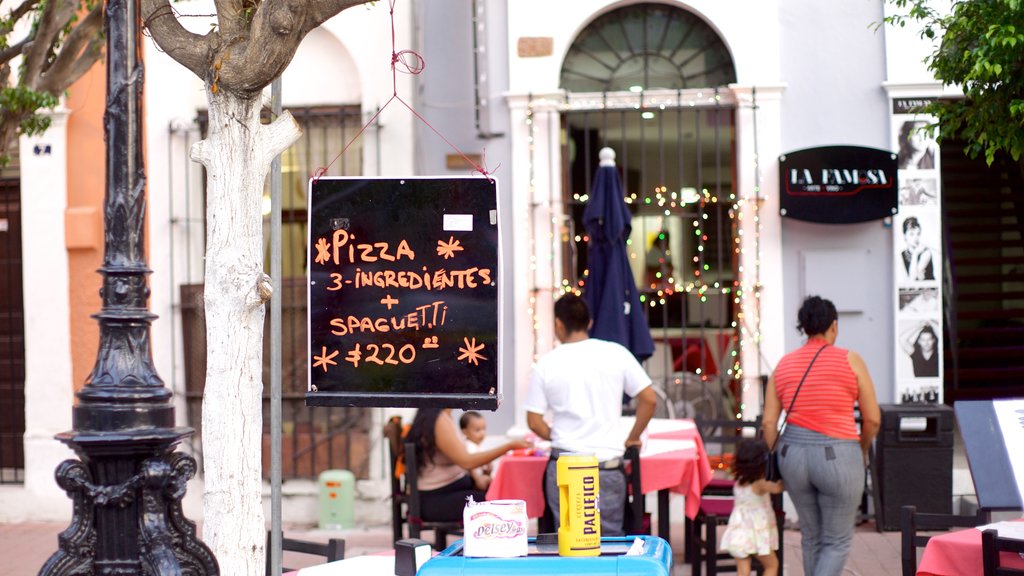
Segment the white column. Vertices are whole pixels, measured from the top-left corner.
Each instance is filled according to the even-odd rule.
[[[505,266],[507,294],[512,301],[514,333],[513,343],[506,347],[506,360],[513,363],[512,381],[505,383],[506,388],[515,388],[517,403],[525,397],[531,367],[535,357],[551,349],[554,345],[552,304],[561,280],[560,243],[557,224],[562,219],[560,153],[560,109],[562,98],[561,93],[540,95],[508,95],[511,119],[511,151],[513,175],[512,208],[512,232],[506,236],[512,244],[510,256]],[[515,408],[516,426],[525,426],[525,414],[518,404]]]
[[[26,429],[24,438],[25,458],[24,495],[0,506],[0,519],[64,520],[71,518],[71,501],[56,484],[54,474],[57,466],[62,460],[75,457],[72,451],[53,438],[55,434],[70,431],[74,388],[73,384],[70,337],[69,269],[64,227],[67,204],[67,110],[60,110],[51,114],[52,126],[42,135],[21,139],[20,145],[25,351],[26,369],[25,392]]]
[[[742,381],[742,399],[745,418],[760,413],[761,402],[759,377],[768,375],[784,351],[783,291],[787,288],[783,282],[781,222],[779,212],[778,157],[781,153],[781,99],[785,86],[748,86],[732,85],[738,103],[736,124],[738,192],[740,205],[738,226],[741,240],[740,272],[739,276],[743,293],[740,303],[740,325]]]

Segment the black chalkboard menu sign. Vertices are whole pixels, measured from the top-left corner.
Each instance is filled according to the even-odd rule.
[[[497,183],[484,177],[376,179],[322,178],[310,184],[308,284],[309,384],[305,404],[312,406],[452,407],[496,410],[499,397],[498,258]]]

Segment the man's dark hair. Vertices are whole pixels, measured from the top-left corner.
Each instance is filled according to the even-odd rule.
[[[838,317],[834,304],[829,300],[816,296],[810,296],[805,299],[798,313],[798,323],[797,328],[807,336],[823,334]]]
[[[580,297],[571,292],[564,295],[555,302],[554,307],[554,312],[555,318],[561,321],[570,333],[588,330],[591,318],[589,309],[585,301]]]
[[[463,413],[460,418],[459,423],[461,429],[465,430],[475,418],[484,418],[480,413],[476,411],[471,410]]]

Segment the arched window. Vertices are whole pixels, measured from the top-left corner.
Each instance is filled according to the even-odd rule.
[[[661,89],[681,89],[723,86],[736,80],[735,69],[729,51],[717,33],[699,17],[683,9],[662,4],[642,3],[614,10],[597,18],[577,37],[565,57],[561,73],[561,88],[574,92],[601,92]]]

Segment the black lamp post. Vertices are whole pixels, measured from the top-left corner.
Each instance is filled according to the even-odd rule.
[[[148,311],[148,268],[144,257],[145,181],[141,134],[143,72],[137,0],[107,0],[105,14],[107,92],[104,126],[106,153],[105,237],[101,311],[94,316],[100,323],[100,345],[96,364],[73,409],[73,430],[56,436],[75,451],[80,460],[65,460],[56,470],[56,480],[74,502],[72,524],[59,536],[59,548],[41,569],[41,575],[218,575],[217,563],[210,550],[195,537],[195,525],[184,517],[181,507],[187,481],[197,472],[194,458],[174,451],[177,444],[194,433],[191,428],[175,427],[172,395],[153,368],[149,329],[155,316]]]

